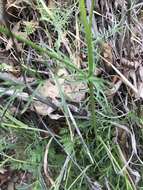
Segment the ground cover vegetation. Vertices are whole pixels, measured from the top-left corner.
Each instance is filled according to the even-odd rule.
[[[7,190],[87,190],[130,190],[143,189],[143,108],[142,104],[143,94],[143,2],[136,0],[48,0],[7,0],[6,4],[0,0],[0,20],[4,21],[0,24],[0,145],[0,189]]]

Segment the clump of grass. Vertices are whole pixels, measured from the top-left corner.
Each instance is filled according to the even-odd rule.
[[[70,17],[73,17],[72,12],[76,5],[73,5],[73,9],[63,12],[59,9],[50,10],[42,0],[38,0],[38,5],[37,10],[40,11],[41,20],[45,25],[50,24],[58,34],[57,38],[53,46],[49,48],[49,44],[43,44],[43,47],[34,42],[14,34],[15,38],[27,46],[33,48],[38,54],[44,58],[52,60],[59,66],[67,70],[72,75],[76,76],[74,80],[78,80],[86,82],[88,87],[88,96],[83,104],[90,115],[86,120],[78,119],[74,116],[69,108],[68,104],[64,95],[64,91],[59,82],[59,78],[52,68],[50,71],[54,81],[59,91],[61,102],[61,109],[65,117],[64,127],[59,124],[60,128],[57,135],[51,130],[46,119],[38,115],[25,117],[11,115],[8,107],[14,102],[16,97],[10,97],[8,103],[0,107],[0,114],[2,118],[0,126],[1,138],[0,148],[2,157],[1,162],[1,167],[10,167],[15,170],[23,170],[32,173],[33,177],[30,183],[17,188],[28,188],[45,190],[48,188],[52,190],[75,190],[100,189],[105,188],[118,190],[123,189],[131,190],[136,189],[136,185],[132,179],[133,171],[130,167],[124,167],[126,163],[123,149],[118,142],[115,131],[119,128],[126,130],[133,138],[132,128],[123,127],[125,123],[127,125],[131,123],[135,125],[138,123],[142,125],[142,118],[139,118],[134,112],[130,112],[122,116],[117,115],[116,109],[113,103],[108,100],[105,93],[105,89],[108,88],[107,82],[100,78],[94,77],[94,72],[99,62],[99,56],[94,49],[95,45],[92,34],[92,21],[94,5],[94,1],[92,0],[91,9],[88,17],[84,0],[79,0],[79,6],[80,18],[78,21],[81,25],[81,33],[85,39],[84,49],[87,57],[86,63],[88,67],[84,70],[76,66],[71,59],[60,50],[62,35],[67,29],[67,23]],[[108,34],[114,34],[114,29],[120,30],[120,25],[118,25],[99,36],[100,39],[108,39]],[[5,28],[0,25],[0,32],[8,36],[10,32]],[[26,111],[34,96],[33,94],[26,107],[23,112]],[[46,35],[53,35],[44,28]],[[138,135],[142,142],[142,137],[139,133]],[[10,137],[15,138],[14,143]],[[135,119],[134,124],[132,120],[133,116]],[[134,176],[137,177],[137,170]],[[44,65],[47,67],[46,60]],[[143,175],[141,172],[138,176]],[[6,84],[10,86],[14,84]],[[25,65],[22,66],[25,70]],[[39,122],[42,127],[39,127]],[[46,135],[43,138],[42,134]],[[26,87],[23,86],[21,90]],[[139,163],[142,168],[141,162]]]

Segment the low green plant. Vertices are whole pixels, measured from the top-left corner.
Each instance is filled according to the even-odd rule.
[[[64,115],[65,121],[64,126],[60,126],[57,136],[49,130],[49,127],[40,116],[35,117],[36,121],[32,121],[31,118],[22,118],[22,116],[17,116],[10,114],[9,105],[12,105],[16,98],[15,96],[5,99],[4,104],[0,108],[0,115],[2,118],[0,125],[0,152],[1,157],[0,164],[1,167],[9,167],[14,170],[25,171],[34,174],[30,182],[16,187],[20,190],[31,188],[35,190],[43,190],[48,188],[51,190],[83,190],[104,188],[108,186],[112,189],[121,190],[123,189],[132,190],[136,187],[131,178],[127,168],[121,174],[120,172],[124,166],[123,158],[121,156],[122,149],[115,142],[115,131],[114,122],[124,123],[128,125],[134,118],[134,126],[136,123],[143,124],[143,119],[138,117],[134,112],[129,113],[125,116],[118,116],[116,109],[106,96],[105,92],[108,88],[109,83],[102,79],[94,76],[97,64],[101,64],[99,57],[99,50],[95,50],[97,41],[110,38],[109,37],[121,28],[120,24],[105,32],[103,36],[99,34],[98,39],[93,39],[92,32],[92,21],[94,4],[94,0],[92,0],[91,9],[87,17],[86,7],[84,0],[79,0],[79,7],[80,19],[78,20],[80,32],[83,36],[85,42],[83,50],[87,57],[86,63],[87,67],[85,70],[76,66],[71,59],[60,50],[60,45],[62,41],[63,33],[68,30],[68,22],[73,15],[76,5],[75,3],[70,11],[65,9],[54,8],[54,10],[50,10],[45,4],[43,0],[37,0],[37,10],[40,15],[40,21],[44,23],[44,31],[50,38],[51,33],[45,26],[50,25],[57,34],[57,38],[52,48],[43,42],[43,47],[36,43],[21,37],[19,35],[13,34],[16,39],[27,46],[32,48],[41,56],[45,59],[44,66],[50,69],[52,79],[55,83],[59,92],[61,101],[60,107]],[[81,103],[88,114],[84,119],[80,119],[72,114],[65,97],[63,87],[60,85],[58,76],[54,70],[49,68],[46,61],[47,58],[53,60],[58,66],[68,70],[69,74],[73,76],[71,83],[76,82],[82,82],[87,83],[88,89],[85,101]],[[48,143],[49,146],[47,158],[48,166],[48,171],[54,183],[49,185],[46,184],[47,180],[43,171],[44,163],[44,155]],[[36,70],[33,64],[30,68],[22,62],[22,68],[31,76],[37,77],[37,84],[41,84],[42,80],[36,76]],[[15,86],[7,80],[4,85],[8,87],[11,85],[14,89],[22,92],[25,86]],[[25,105],[22,113],[26,112],[33,99],[34,93]],[[9,32],[7,28],[0,26],[0,33],[9,36]],[[38,125],[39,119],[42,124],[42,129]],[[50,136],[41,137],[43,133]],[[142,137],[139,132],[140,141],[142,141]]]

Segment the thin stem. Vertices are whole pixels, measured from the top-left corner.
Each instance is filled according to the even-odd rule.
[[[94,86],[93,82],[89,82],[89,86],[90,96],[90,102],[91,116],[91,124],[92,128],[96,131],[94,131],[96,136],[97,136],[96,125],[96,121],[95,108],[96,110],[95,103],[94,90]]]
[[[91,24],[88,23],[87,18],[85,4],[84,0],[80,0],[79,2],[80,6],[81,18],[84,26],[85,32],[85,36],[87,45],[88,53],[88,73],[89,77],[93,75],[94,66],[93,53],[92,39],[92,35]]]
[[[95,0],[92,0],[91,5],[90,12],[89,23],[89,27],[92,28],[93,16],[93,12]]]
[[[20,36],[13,33],[12,34],[15,38],[16,39],[21,42],[25,44],[30,47],[31,47],[36,50],[36,51],[42,55],[45,54],[49,56],[51,58],[55,59],[64,64],[67,66],[69,66],[71,69],[76,70],[76,71],[84,76],[86,75],[72,63],[71,62],[68,57],[61,55],[57,53],[53,50],[49,50],[40,46],[35,43]],[[8,29],[8,28],[1,26],[0,27],[0,33],[2,33],[9,37],[10,37],[10,33]]]
[[[89,22],[88,24],[87,18],[85,4],[84,0],[80,0],[79,3],[80,7],[81,19],[84,26],[85,32],[85,36],[87,45],[88,55],[88,74],[89,84],[90,99],[90,103],[91,119],[91,126],[94,130],[95,128],[95,135],[96,133],[96,124],[95,107],[95,102],[94,91],[94,87],[93,83],[90,79],[91,76],[93,76],[94,68],[94,57],[92,39],[92,29],[91,31],[92,25],[93,6],[94,4],[92,0],[92,2],[90,14]]]

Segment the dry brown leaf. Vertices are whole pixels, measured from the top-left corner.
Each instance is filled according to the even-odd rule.
[[[66,77],[67,78],[68,77],[68,73],[66,69],[62,68],[60,68],[57,73],[59,80],[58,79],[59,84],[63,85],[62,84],[64,83]]]
[[[68,75],[68,72],[64,69],[59,69],[58,73],[59,79],[59,83],[63,90],[64,96],[65,94],[65,99],[71,102],[79,103],[80,102],[85,98],[85,93],[87,89],[87,85],[82,82],[71,83],[67,83],[65,79]],[[46,80],[44,84],[38,89],[38,94],[45,98],[46,98],[50,99],[58,108],[60,105],[60,101],[61,97],[60,96],[58,87],[54,83],[49,80]],[[35,101],[34,104],[33,104],[38,114],[45,116],[48,115],[53,119],[57,119],[61,117],[60,115],[56,114],[52,114],[55,110],[47,105],[38,101]],[[75,108],[74,109],[75,111]]]
[[[44,84],[40,87],[38,91],[40,92],[38,93],[44,97],[53,99],[55,102],[56,104],[56,99],[59,98],[59,92],[55,84],[50,81],[51,80],[46,80]]]
[[[52,108],[45,104],[39,101],[35,101],[33,105],[37,112],[39,114],[43,116],[49,115],[50,114],[54,111],[53,108]],[[33,110],[32,107],[31,109]]]
[[[87,85],[85,83],[81,82],[67,82],[66,79],[67,78],[69,78],[69,81],[71,81],[69,77],[68,77],[68,73],[65,69],[61,68],[63,69],[59,69],[57,75],[59,76],[59,80],[60,86],[61,84],[65,95],[65,98],[70,101],[79,103],[80,102],[85,98],[85,93],[87,90]]]
[[[67,99],[73,102],[79,103],[80,102],[83,100],[84,100],[86,91],[87,91],[87,85],[85,83],[81,82],[76,82],[78,83],[65,83],[64,86],[64,93],[66,98],[67,96]]]
[[[102,55],[108,62],[112,64],[113,63],[112,48],[108,43],[103,43],[102,45],[101,43]],[[111,69],[111,65],[104,61],[104,63],[107,68],[107,69]]]
[[[59,97],[59,93],[58,90],[54,84],[49,81],[51,80],[46,80],[44,84],[38,89],[38,94],[45,98],[50,98],[53,103],[58,106],[59,104],[58,100],[56,99]],[[38,113],[41,115],[45,116],[47,115],[51,116],[53,118],[51,115],[52,115],[52,112],[55,111],[54,109],[47,105],[41,102],[37,101],[36,100],[33,104],[33,105],[37,112]],[[56,116],[57,119],[60,118]]]

